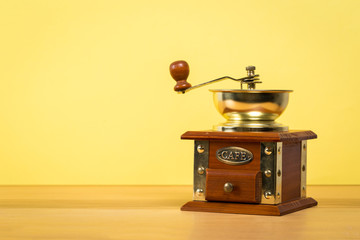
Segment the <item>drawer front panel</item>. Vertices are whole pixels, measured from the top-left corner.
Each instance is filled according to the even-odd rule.
[[[252,203],[260,203],[261,197],[262,175],[260,171],[238,170],[212,169],[207,169],[206,182],[206,200],[211,201],[237,202]]]

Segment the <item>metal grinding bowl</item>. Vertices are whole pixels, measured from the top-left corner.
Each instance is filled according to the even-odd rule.
[[[227,121],[224,123],[214,126],[214,130],[223,131],[287,131],[288,127],[275,122],[275,121],[284,111],[288,103],[290,90],[256,90],[252,89],[248,90],[232,90],[217,89],[209,91],[213,92],[213,98],[216,109]]]

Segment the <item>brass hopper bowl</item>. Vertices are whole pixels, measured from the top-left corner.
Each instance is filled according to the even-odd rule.
[[[274,121],[284,112],[289,100],[289,94],[293,90],[259,90],[255,89],[256,84],[261,83],[255,74],[255,66],[250,66],[246,68],[248,76],[237,79],[227,76],[213,80],[194,86],[186,81],[189,73],[189,65],[184,61],[176,61],[170,65],[170,72],[172,76],[177,82],[174,90],[180,93],[184,93],[189,91],[221,80],[229,79],[240,82],[240,89],[218,89],[210,90],[213,94],[213,98],[215,106],[218,111],[227,121],[223,123],[213,126],[214,130],[227,132],[254,131],[288,131],[288,127]],[[247,89],[243,89],[243,84],[247,84]]]
[[[213,98],[215,106],[218,111],[227,121],[224,123],[214,126],[214,130],[225,131],[287,131],[288,127],[274,121],[276,120],[284,111],[288,103],[290,91],[286,90],[209,90],[213,92]]]

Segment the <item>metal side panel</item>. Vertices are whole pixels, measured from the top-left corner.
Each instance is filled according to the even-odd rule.
[[[260,167],[262,174],[262,195],[261,204],[277,204],[281,203],[282,197],[282,151],[283,153],[282,146],[282,142],[261,142],[261,158]]]
[[[194,148],[194,174],[193,195],[193,200],[200,201],[205,201],[206,191],[206,169],[208,168],[209,154],[209,141],[195,141]]]
[[[307,142],[308,141],[304,140],[302,141],[301,142],[301,181],[300,188],[301,198],[305,198],[306,196],[306,181],[307,163]]]

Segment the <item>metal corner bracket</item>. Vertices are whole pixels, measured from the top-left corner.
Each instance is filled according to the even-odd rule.
[[[260,167],[262,174],[262,192],[261,204],[278,204],[282,202],[282,160],[283,146],[282,142],[261,142],[261,148]]]
[[[193,192],[193,200],[198,201],[207,201],[205,200],[206,192],[206,169],[208,168],[209,154],[209,141],[195,141],[194,146],[194,168],[193,175],[194,173]]]
[[[306,181],[307,163],[307,140],[303,140],[302,142],[301,140],[301,176],[300,193],[301,198],[305,198],[306,196]]]

